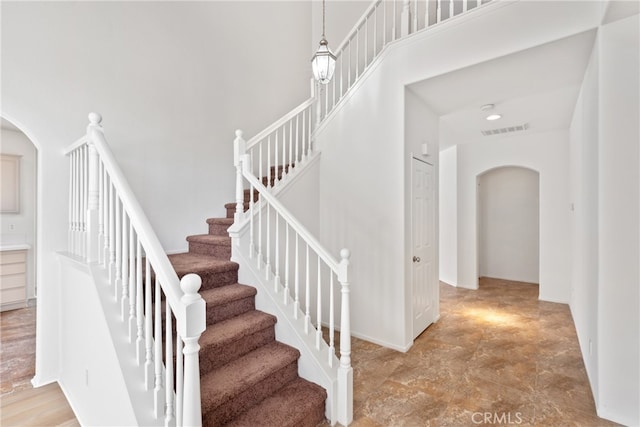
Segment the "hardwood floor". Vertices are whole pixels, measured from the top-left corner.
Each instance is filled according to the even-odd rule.
[[[30,381],[35,373],[35,333],[36,307],[0,312],[0,425],[5,426],[80,426],[57,382],[36,388],[32,387]]]

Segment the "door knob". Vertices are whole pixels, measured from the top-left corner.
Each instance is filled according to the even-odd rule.
[[[420,262],[420,257],[414,256],[413,257],[413,262]]]

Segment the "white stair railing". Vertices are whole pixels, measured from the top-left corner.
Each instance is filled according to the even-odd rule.
[[[357,22],[344,40],[334,51],[336,62],[334,78],[326,85],[321,85],[318,97],[317,113],[319,117],[318,122],[327,116],[360,78],[389,43],[423,30],[489,2],[491,0],[375,0]]]
[[[269,179],[264,182],[265,186],[269,188],[275,187],[291,173],[291,168],[302,165],[312,156],[313,152],[311,135],[317,118],[312,116],[315,98],[312,96],[279,120],[249,140],[246,144],[246,152],[252,159],[252,175],[260,177],[273,175],[273,179]]]
[[[340,253],[340,261],[336,260],[317,240],[274,196],[271,188],[263,184],[263,180],[254,174],[253,158],[248,152],[241,131],[237,131],[234,143],[234,155],[237,172],[237,194],[244,195],[244,181],[248,183],[249,198],[248,210],[244,213],[243,200],[239,199],[233,227],[230,231],[235,245],[239,245],[238,230],[242,227],[248,227],[248,256],[266,282],[272,283],[274,291],[288,309],[287,314],[292,320],[304,319],[304,335],[314,335],[315,353],[319,364],[331,372],[336,365],[337,397],[336,420],[343,425],[348,425],[352,420],[352,407],[353,403],[350,330],[350,312],[348,270],[350,252],[344,248]],[[336,294],[340,294],[340,322],[339,361],[336,355],[335,337],[336,333]],[[322,334],[325,325],[326,340]]]
[[[66,154],[70,158],[69,251],[89,263],[94,263],[106,269],[113,292],[113,303],[118,305],[123,323],[127,326],[129,343],[135,350],[135,361],[141,372],[141,387],[153,395],[154,407],[149,409],[158,420],[169,426],[202,426],[201,410],[198,339],[205,328],[205,302],[198,293],[201,283],[200,277],[191,273],[179,280],[147,218],[122,173],[106,141],[99,114],[91,113],[86,134],[67,149]]]

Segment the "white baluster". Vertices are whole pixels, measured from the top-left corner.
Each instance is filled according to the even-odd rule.
[[[173,337],[172,314],[168,298],[166,301],[165,317],[166,321],[165,340],[165,369],[166,373],[165,394],[165,402],[166,407],[165,412],[165,427],[167,427],[175,425],[174,398],[174,381],[173,368],[174,364],[173,349]]]
[[[88,237],[87,244],[87,262],[96,262],[99,258],[98,250],[99,246],[99,235],[100,231],[99,220],[99,165],[100,163],[98,154],[94,144],[90,143],[88,147],[88,153],[89,157],[88,162],[89,169],[88,182],[88,192],[87,233]],[[87,134],[90,134],[92,127],[99,124],[99,115],[94,116],[93,113],[89,115],[90,124],[87,130]],[[94,125],[93,121],[97,122]]]
[[[274,142],[275,146],[274,151],[274,164],[273,171],[274,177],[273,176],[274,186],[278,185],[280,180],[279,176],[278,161],[278,145],[279,147],[278,140],[278,133],[279,129],[276,129],[274,136]]]
[[[98,218],[99,232],[97,246],[98,244],[98,263],[102,265],[104,261],[104,255],[102,242],[104,241],[104,218],[103,213],[105,204],[104,201],[103,183],[104,179],[104,166],[103,162],[99,160],[98,181],[99,198],[98,211]]]
[[[286,306],[288,304],[288,300],[290,296],[289,291],[289,257],[290,259],[289,250],[290,243],[289,238],[289,225],[285,220],[284,224],[285,228],[285,273],[284,294],[283,301]]]
[[[424,27],[422,28],[427,28],[429,25],[430,14],[429,13],[429,8],[430,0],[425,0],[425,10],[424,23]]]
[[[138,235],[136,254],[136,312],[135,316],[136,320],[136,359],[138,366],[142,366],[144,359],[144,341],[143,302],[144,302],[143,298],[142,255],[142,248],[140,238]]]
[[[436,23],[438,23],[442,21],[442,0],[437,0],[436,4],[437,12],[436,19]]]
[[[309,114],[308,121],[309,119],[307,131],[308,133],[307,137],[308,147],[307,151],[309,156],[312,154],[312,143],[311,139],[312,131],[312,125],[311,114]]]
[[[392,41],[395,41],[397,37],[397,9],[396,0],[393,0],[393,17],[392,36]]]
[[[109,228],[109,196],[110,178],[107,172],[105,166],[103,177],[104,209],[102,213],[103,217],[104,229],[103,239],[104,237],[102,253],[103,251],[103,257],[102,264],[104,268],[108,269],[109,263],[109,234],[112,232]]]
[[[109,284],[115,284],[115,264],[116,260],[115,253],[115,233],[116,235],[115,226],[115,188],[113,187],[113,183],[110,183],[109,188],[109,257],[109,265],[108,269],[109,277]]]
[[[348,76],[347,91],[351,86],[351,81],[352,61],[352,38],[350,38],[348,42],[349,50],[349,55],[348,60],[349,58],[348,65]]]
[[[154,342],[155,381],[154,382],[154,410],[155,416],[158,420],[162,415],[163,408],[165,403],[163,385],[162,378],[163,380],[162,370],[163,366],[162,353],[162,323],[161,310],[162,306],[161,293],[161,287],[158,279],[156,276],[155,287],[155,309]]]
[[[251,259],[255,256],[255,251],[254,222],[254,209],[255,201],[254,203],[255,194],[254,192],[255,190],[253,185],[250,185],[250,197],[249,208],[250,230],[249,255],[249,258]]]
[[[266,187],[268,188],[272,188],[272,182],[275,183],[275,182],[276,181],[272,180],[271,165],[271,135],[269,135],[267,139],[267,175],[268,175],[267,179],[267,183]]]
[[[401,37],[404,37],[410,34],[411,30],[411,19],[410,4],[410,0],[403,0],[403,7],[401,15]]]
[[[299,273],[300,275],[299,268],[299,236],[297,232],[295,232],[295,255],[294,278],[294,296],[295,294],[294,303],[293,313],[296,320],[299,316],[300,307],[299,296]]]
[[[309,259],[309,246],[307,243],[306,248],[306,265],[305,288],[305,321],[304,328],[305,334],[309,334],[309,326],[311,322],[310,315],[310,273],[309,268],[310,270]]]
[[[70,253],[74,254],[74,247],[73,243],[74,235],[74,183],[75,179],[74,166],[74,152],[69,153],[69,177],[70,175],[69,184],[69,206],[68,219],[69,223],[68,234],[68,249]]]
[[[341,257],[338,279],[341,285],[341,319],[340,342],[340,365],[338,369],[338,420],[341,424],[346,425],[350,424],[353,418],[353,370],[351,366],[350,313],[350,293],[348,279],[348,269],[350,253],[347,249],[342,249],[340,253]]]
[[[244,197],[242,171],[242,163],[241,161],[242,157],[246,152],[246,144],[242,137],[243,133],[240,129],[235,131],[236,137],[234,141],[234,164],[236,168],[236,208],[234,216],[234,222],[239,222],[244,214]],[[238,245],[240,241],[236,241],[235,244]]]
[[[274,290],[276,293],[279,291],[280,277],[280,271],[279,262],[280,264],[279,255],[280,250],[279,239],[279,216],[276,210],[274,213],[275,225],[275,244],[274,248],[275,254],[275,267],[274,286]]]
[[[259,271],[262,267],[263,263],[262,246],[262,231],[263,227],[262,222],[262,213],[263,209],[262,206],[264,206],[264,202],[260,201],[260,205],[262,205],[258,207],[258,246],[257,267]]]
[[[377,54],[377,39],[378,41],[377,32],[377,20],[378,22],[377,13],[377,5],[374,9],[373,14],[374,20],[373,41],[373,57],[372,57],[374,60]]]
[[[149,258],[148,255],[145,259],[145,289],[144,293],[145,301],[144,315],[145,325],[145,390],[152,390],[154,385],[153,347],[153,341],[152,306],[151,271]]]
[[[339,99],[342,99],[343,94],[344,94],[343,90],[344,74],[344,48],[341,55],[340,56],[340,94]]]
[[[368,63],[368,41],[369,37],[368,30],[368,23],[369,15],[365,16],[365,21],[363,26],[364,28],[364,59],[363,72],[367,69]]]
[[[81,249],[81,256],[86,259],[86,217],[85,219],[86,211],[86,178],[87,174],[86,167],[86,144],[80,148],[80,208],[79,212],[80,222],[80,231],[81,231],[79,244]]]
[[[287,166],[288,167],[283,170],[283,176],[291,171],[287,169],[292,167],[295,162],[292,158],[293,156],[293,146],[292,148],[293,140],[293,120],[289,120],[289,140],[288,138],[289,145],[288,150],[289,154],[287,160],[283,155],[283,164]]]
[[[322,303],[321,269],[321,260],[319,255],[317,258],[317,296],[316,294],[317,301],[317,305],[316,309],[317,311],[316,315],[317,319],[316,324],[316,349],[319,350],[320,348],[320,343],[322,339]]]
[[[468,0],[462,0],[462,6],[463,4],[462,11],[463,13],[467,11],[468,9]]]
[[[122,284],[122,237],[120,199],[116,194],[115,199],[115,226],[114,230],[115,238],[115,270],[114,293],[114,299],[117,303],[118,298],[120,295]]]
[[[199,361],[198,353],[200,348],[198,341],[206,326],[205,302],[198,293],[201,285],[201,277],[188,273],[181,281],[181,287],[184,293],[181,302],[186,306],[184,318],[190,320],[190,324],[179,325],[181,329],[179,334],[184,342],[184,374],[183,397],[184,407],[181,415],[182,424],[186,426],[200,426],[202,422],[200,400],[200,384]]]
[[[260,182],[263,182],[263,146],[262,141],[260,141],[259,146],[259,175],[258,175]],[[268,182],[267,184],[264,186],[268,186]]]
[[[271,274],[270,251],[271,253],[270,230],[270,205],[267,201],[266,206],[266,258],[265,275],[265,279],[269,280]]]
[[[123,322],[127,321],[127,316],[129,304],[129,261],[129,251],[128,218],[124,207],[123,205],[122,216],[123,219],[122,224],[122,241],[123,245],[122,264],[122,288],[121,311],[121,317]]]
[[[383,49],[386,45],[387,29],[387,14],[388,16],[387,9],[387,0],[382,0],[383,8],[383,33],[382,47]]]
[[[329,366],[333,366],[333,362],[335,355],[335,345],[334,341],[335,329],[335,317],[334,308],[335,304],[334,297],[334,275],[332,271],[330,271],[329,298],[329,341],[328,358],[328,362]]]
[[[304,110],[303,112],[302,129],[302,144],[301,148],[302,152],[301,162],[305,161],[307,156],[306,151],[306,138],[307,132],[306,134],[307,112],[309,110]]]
[[[295,129],[296,127],[295,140],[295,158],[294,162],[297,164],[298,163],[300,159],[299,154],[299,135],[300,137],[299,130],[300,132],[299,126],[299,122],[300,114],[296,114],[296,122]]]
[[[132,221],[130,221],[129,244],[129,285],[129,315],[128,319],[129,333],[129,340],[132,345],[135,341],[136,333],[136,322],[135,318],[136,302],[136,261],[135,242],[138,238],[133,229]]]
[[[414,4],[413,19],[413,27],[412,31],[415,32],[417,32],[419,28],[418,25],[418,0],[415,0]]]
[[[359,37],[360,39],[359,32],[359,26],[356,30],[355,38],[356,40],[356,65],[355,76],[355,80],[357,80],[359,76],[359,69],[360,53],[360,49],[359,44],[360,46]]]
[[[183,349],[183,342],[179,332],[176,336],[176,365],[175,369],[176,383],[176,425],[181,426],[183,425],[184,393],[184,378]]]
[[[448,18],[452,18],[454,15],[454,4],[453,0],[449,0],[449,14]]]

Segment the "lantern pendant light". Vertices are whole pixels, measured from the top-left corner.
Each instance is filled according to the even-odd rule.
[[[331,80],[334,74],[335,69],[336,57],[328,47],[328,43],[325,37],[325,0],[323,0],[323,25],[322,36],[319,47],[312,59],[312,71],[315,79],[322,84],[328,84]]]

